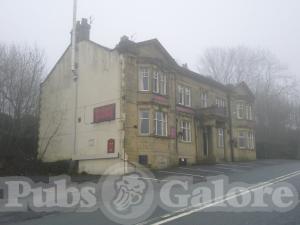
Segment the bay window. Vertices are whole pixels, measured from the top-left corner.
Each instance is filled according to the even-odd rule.
[[[142,91],[149,91],[149,81],[150,73],[149,68],[145,67],[140,67],[139,70],[139,90]]]
[[[252,120],[253,118],[252,106],[248,104],[246,104],[245,107],[245,118],[248,120]]]
[[[218,128],[218,146],[219,148],[223,148],[224,146],[224,129],[222,128]]]
[[[178,85],[178,95],[177,93],[178,99],[178,104],[189,107],[191,106],[191,89],[189,87],[185,87],[181,85]]]
[[[166,95],[167,91],[166,88],[167,90],[167,83],[166,74],[164,73],[160,73],[160,87],[159,85],[160,90],[160,94],[165,95]]]
[[[185,106],[191,106],[191,92],[190,88],[185,87]]]
[[[255,149],[255,144],[254,133],[251,129],[248,133],[248,148],[251,149]]]
[[[153,76],[153,92],[158,94],[165,95],[166,95],[166,87],[167,85],[166,74],[162,73],[163,72],[154,71]]]
[[[237,106],[237,119],[243,119],[244,115],[244,105],[242,103],[238,103]]]
[[[180,105],[184,105],[184,87],[180,85],[178,85],[178,102]]]
[[[225,100],[221,98],[216,98],[216,104],[218,108],[225,108]]]
[[[239,131],[239,135],[238,140],[240,150],[241,149],[246,149],[248,146],[248,132],[243,130],[241,131]]]
[[[159,81],[159,75],[158,71],[154,71],[153,76],[153,92],[155,93],[159,93],[159,86],[160,88]]]
[[[181,141],[187,142],[191,142],[191,122],[182,120],[180,124],[180,129],[182,134],[181,137]]]
[[[201,107],[206,108],[208,106],[207,101],[207,92],[201,92],[201,97],[200,95],[201,101]]]
[[[162,136],[167,136],[167,114],[163,112],[156,112],[155,115],[155,135]]]

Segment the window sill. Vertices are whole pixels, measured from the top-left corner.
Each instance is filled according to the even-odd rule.
[[[180,103],[175,104],[178,106],[187,108],[192,109],[192,108],[191,104],[190,106],[180,104]]]
[[[166,94],[162,94],[153,92],[152,94],[154,95],[163,97],[167,98],[170,97]]]
[[[150,137],[159,138],[166,139],[170,139],[170,137],[168,136],[163,136],[157,135],[153,134],[155,135],[150,135]]]
[[[153,134],[138,134],[138,137],[142,137],[153,138],[159,138],[166,139],[170,139],[170,137],[168,136],[161,136]]]
[[[187,144],[192,144],[192,141],[186,141],[180,140],[180,143]]]

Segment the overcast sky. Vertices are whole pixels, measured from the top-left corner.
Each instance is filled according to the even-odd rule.
[[[157,37],[173,57],[181,63],[188,63],[189,67],[195,70],[198,59],[206,48],[217,46],[226,47],[240,45],[255,47],[266,48],[273,52],[290,70],[294,74],[300,77],[300,0],[159,0],[105,0],[78,0],[78,18],[92,16],[93,20],[91,32],[91,39],[99,44],[113,48],[124,34],[130,36],[136,41],[141,41]],[[61,55],[70,41],[70,32],[72,24],[72,0],[0,0],[0,42],[36,45],[45,50],[49,70]]]

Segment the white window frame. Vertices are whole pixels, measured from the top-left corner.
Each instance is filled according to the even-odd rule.
[[[140,67],[139,70],[139,91],[150,91],[150,68],[146,67]],[[147,87],[144,87],[144,79],[147,79]]]
[[[244,104],[242,103],[237,103],[236,107],[237,113],[236,111],[237,119],[243,119],[244,117]]]
[[[218,98],[217,96],[216,100],[216,104],[218,108],[225,108],[225,100],[221,98]]]
[[[149,110],[140,110],[139,113],[139,134],[141,135],[145,135],[145,136],[150,134],[150,114]],[[142,131],[142,124],[143,120],[148,120],[148,132],[144,133]],[[148,113],[148,117],[143,117],[143,113]]]
[[[180,123],[180,129],[182,133],[181,137],[181,141],[184,142],[192,142],[192,137],[191,126],[191,122],[186,120],[181,120]]]
[[[249,120],[253,120],[253,109],[252,105],[249,105]]]
[[[203,108],[206,108],[208,106],[207,101],[208,98],[207,95],[208,97],[207,92],[203,91],[205,92],[201,92],[201,104]]]
[[[192,88],[181,85],[178,85],[177,87],[178,93],[178,104],[183,106],[190,107],[191,107],[191,98],[192,100],[191,95],[191,89]]]
[[[167,116],[167,113],[159,111],[156,111],[155,114],[155,135],[160,136],[167,136],[168,134]],[[158,125],[160,122],[162,127],[161,131],[162,131],[160,135],[158,132]],[[159,114],[161,114],[161,119],[159,119]]]
[[[178,98],[178,104],[183,105],[184,105],[184,100],[185,96],[184,91],[184,87],[182,85],[178,85],[178,96],[179,100]]]
[[[248,133],[248,148],[252,150],[255,149],[255,141],[254,134],[253,130],[249,130]]]
[[[184,90],[184,100],[185,106],[191,107],[191,89],[189,87],[185,87]]]
[[[159,88],[160,92],[158,92],[162,95],[166,95],[167,93],[167,79],[166,74],[161,72],[160,74],[159,83]]]
[[[153,92],[156,93],[160,93],[160,75],[158,71],[154,71],[153,74]]]
[[[225,143],[224,136],[224,128],[218,128],[218,132],[217,130],[218,134],[218,147],[220,148],[224,148],[224,141]]]
[[[249,145],[248,142],[248,131],[246,130],[239,130],[238,137],[238,141],[239,149],[247,149],[248,145]],[[245,140],[245,145],[242,146],[241,143],[241,138],[244,138]],[[243,136],[240,135],[243,134]]]

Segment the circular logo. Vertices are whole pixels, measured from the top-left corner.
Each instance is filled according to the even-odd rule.
[[[105,215],[114,222],[122,224],[134,224],[145,220],[152,214],[156,207],[154,194],[153,181],[154,176],[147,168],[135,168],[131,173],[124,173],[124,163],[119,163],[114,165],[106,170],[105,174],[109,174],[100,178],[98,194],[100,194],[100,208]]]

